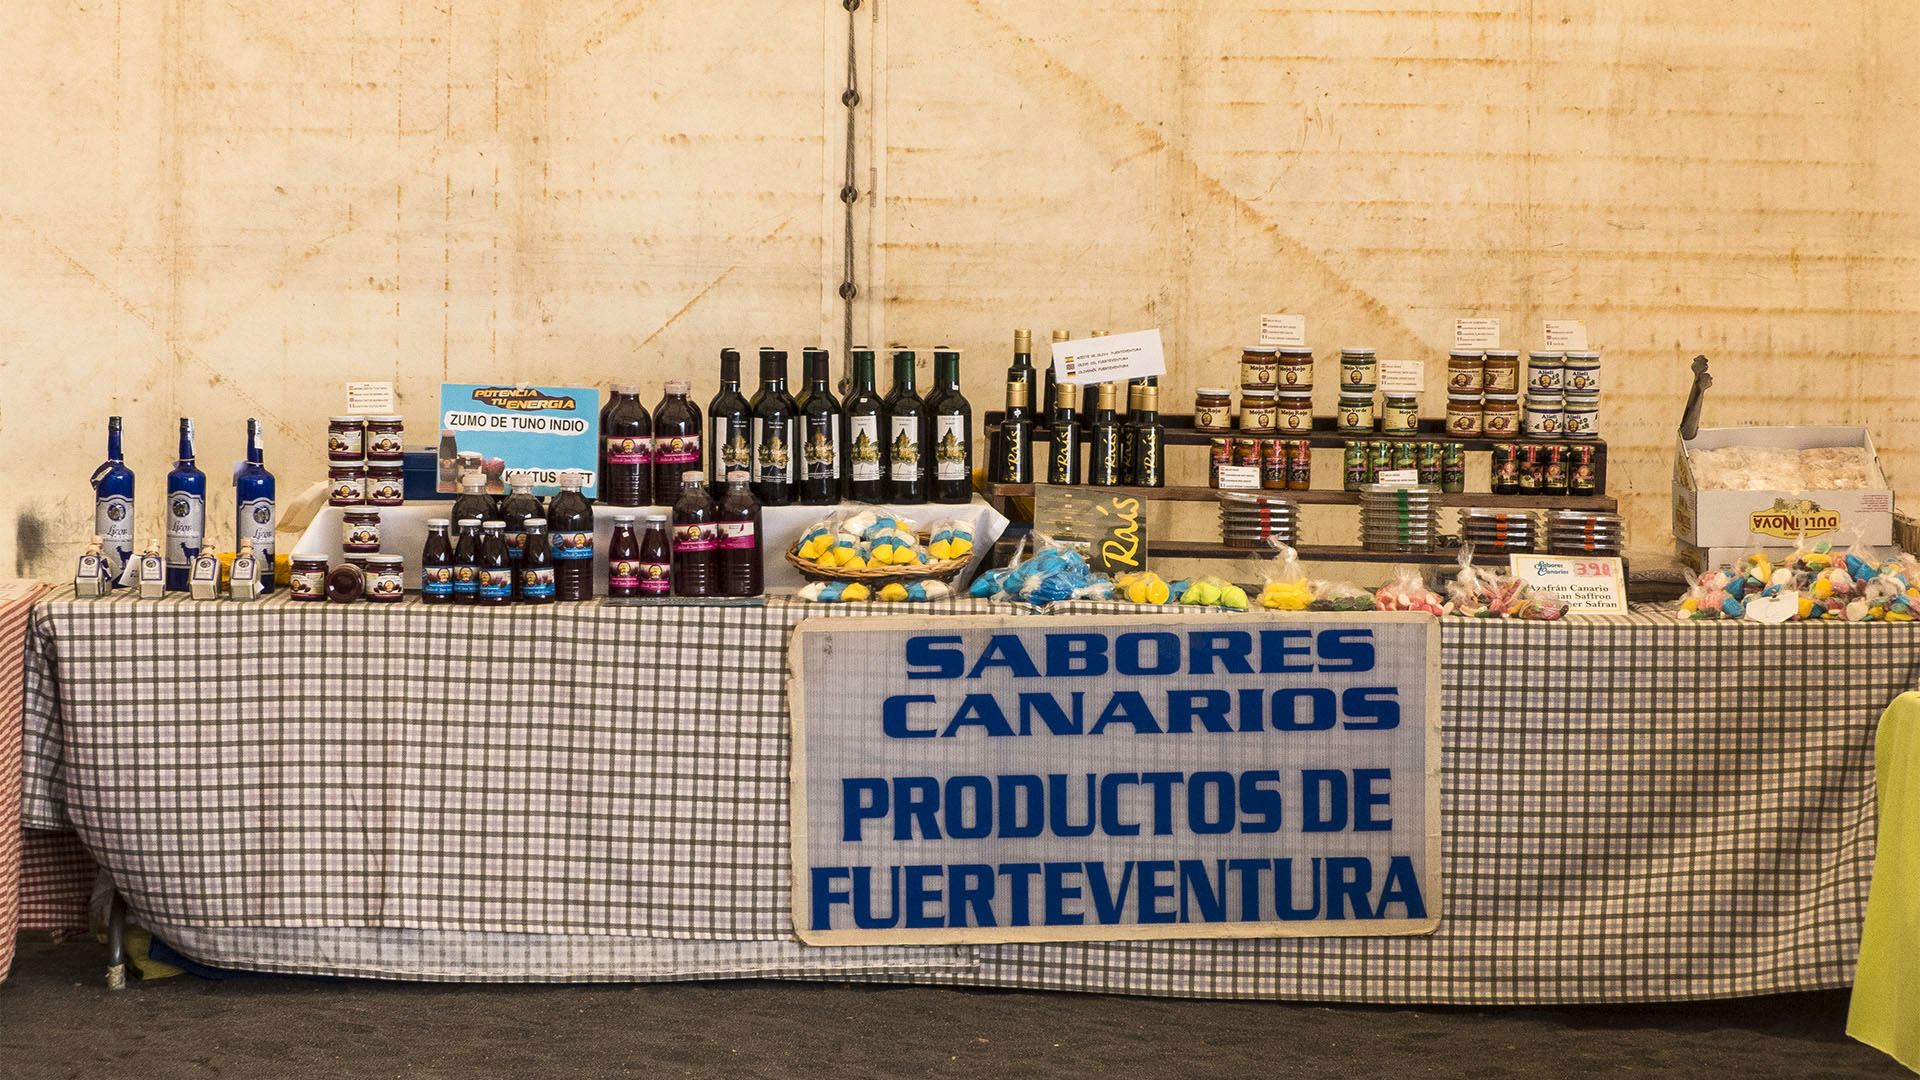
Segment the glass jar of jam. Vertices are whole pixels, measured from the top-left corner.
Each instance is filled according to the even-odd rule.
[[[1565,400],[1562,428],[1563,435],[1568,438],[1585,439],[1598,438],[1597,419],[1599,408],[1599,394],[1567,394]]]
[[[1481,394],[1476,393],[1449,393],[1446,417],[1447,433],[1455,437],[1466,438],[1478,437],[1482,433],[1483,415]]]
[[[358,416],[336,416],[328,419],[328,461],[337,462],[361,462],[365,456],[365,420]]]
[[[342,545],[343,551],[357,553],[378,552],[381,542],[381,515],[375,511],[349,511],[344,512],[342,525],[343,539]]]
[[[365,588],[365,597],[374,602],[396,603],[402,600],[404,595],[404,560],[400,554],[375,554],[367,557],[367,570]]]
[[[1390,394],[1385,397],[1381,415],[1381,430],[1383,434],[1409,436],[1418,433],[1418,397],[1414,395],[1402,395]]]
[[[397,464],[373,464],[368,467],[366,493],[366,503],[374,505],[401,505],[404,501],[404,466]]]
[[[399,463],[404,462],[403,427],[403,418],[399,416],[372,416],[367,419],[365,439],[366,455],[369,460]]]
[[[325,588],[329,565],[326,555],[307,553],[295,553],[290,556],[290,590],[292,599],[298,601],[324,601],[326,597]]]
[[[1271,346],[1249,346],[1244,348],[1241,360],[1241,386],[1243,390],[1263,389],[1272,391],[1277,385],[1278,348]]]
[[[1344,388],[1340,396],[1337,417],[1337,429],[1345,434],[1364,434],[1374,432],[1374,396],[1371,390],[1348,392]]]
[[[1376,384],[1377,362],[1374,349],[1368,348],[1342,348],[1340,363],[1340,385],[1343,393],[1356,390],[1372,391]]]
[[[1196,430],[1212,432],[1223,432],[1232,430],[1232,396],[1229,390],[1216,388],[1202,388],[1197,390],[1194,412],[1194,426]]]
[[[1510,437],[1520,429],[1521,410],[1518,395],[1487,393],[1482,410],[1482,434],[1490,438]]]
[[[1303,390],[1311,390],[1313,383],[1314,354],[1309,348],[1280,348],[1277,360],[1277,377],[1279,389],[1297,388]]]
[[[1484,359],[1481,353],[1468,351],[1454,351],[1449,354],[1447,367],[1448,377],[1448,393],[1453,394],[1480,394],[1484,388]]]
[[[1284,389],[1277,395],[1276,430],[1288,434],[1309,434],[1313,428],[1313,408],[1311,391],[1304,389]]]
[[[336,506],[351,506],[364,505],[366,501],[367,478],[366,465],[359,463],[347,464],[334,464],[329,467],[329,504]]]
[[[1268,490],[1288,490],[1288,482],[1290,441],[1277,439],[1261,440],[1262,452],[1261,487]]]
[[[1484,355],[1483,389],[1487,395],[1518,395],[1520,379],[1519,352],[1512,350],[1488,350]]]
[[[1567,395],[1584,394],[1597,394],[1600,389],[1600,354],[1592,352],[1570,352],[1565,355],[1564,388]]]
[[[1242,432],[1254,434],[1271,434],[1276,430],[1277,416],[1277,400],[1274,390],[1245,389],[1242,394],[1239,428]]]
[[[1540,438],[1560,438],[1564,411],[1563,398],[1558,395],[1530,394],[1526,399],[1523,423],[1527,435]]]
[[[1561,353],[1535,353],[1528,354],[1528,370],[1527,393],[1532,394],[1558,395],[1564,391],[1565,358]]]

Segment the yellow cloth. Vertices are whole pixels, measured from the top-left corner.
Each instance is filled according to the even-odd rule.
[[[1850,1006],[1847,1034],[1886,1053],[1910,1069],[1920,1073],[1920,693],[1909,693],[1898,697],[1880,719],[1875,746],[1878,822],[1877,852]]]

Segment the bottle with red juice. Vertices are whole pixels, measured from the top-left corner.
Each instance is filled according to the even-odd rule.
[[[639,507],[650,505],[653,473],[651,415],[639,399],[640,387],[629,384],[614,384],[601,428],[601,448],[598,501],[612,506]]]
[[[689,399],[691,383],[685,380],[670,380],[665,383],[663,398],[653,413],[653,504],[670,505],[677,502],[684,473],[702,470],[702,418],[699,406]]]
[[[550,500],[547,517],[555,569],[557,600],[570,602],[591,600],[593,592],[595,526],[591,506],[581,493],[586,477],[580,471],[562,472],[561,491]]]
[[[728,475],[729,488],[716,509],[720,593],[726,596],[738,597],[757,596],[763,591],[763,564],[761,534],[761,505],[748,487],[749,477],[746,473],[735,472]]]
[[[508,474],[509,494],[499,501],[499,515],[505,524],[510,559],[515,571],[514,578],[516,595],[521,587],[521,570],[525,541],[524,524],[528,519],[543,517],[545,512],[541,500],[532,491],[532,477],[524,471],[516,470]]]
[[[556,587],[554,567],[545,518],[533,517],[524,522],[525,541],[520,564],[516,572],[518,595],[523,602],[529,604],[548,604],[554,601]]]
[[[428,604],[449,604],[454,602],[454,550],[449,537],[450,521],[444,518],[433,518],[428,521],[428,535],[421,558],[421,602]]]
[[[511,604],[513,599],[512,570],[508,546],[504,535],[505,523],[498,519],[485,521],[482,526],[482,536],[478,559],[477,601],[481,604],[495,606]]]
[[[608,582],[607,595],[611,597],[634,597],[640,595],[639,546],[634,534],[635,515],[615,515],[608,547]]]
[[[702,484],[694,484],[692,474],[687,475],[680,500],[672,508],[672,562],[671,573],[673,594],[682,597],[705,597],[719,594],[716,576],[717,508]]]
[[[479,574],[479,556],[482,539],[482,519],[468,517],[459,519],[453,554],[453,601],[459,604],[476,603]]]
[[[670,527],[668,516],[656,514],[648,516],[646,528],[638,548],[639,584],[640,595],[657,598],[669,595],[673,584],[673,557],[669,538]]]
[[[737,468],[751,471],[752,465],[752,405],[741,392],[740,357],[739,350],[728,348],[721,352],[721,390],[710,401],[708,407],[709,436],[705,448],[709,494],[716,498],[725,491],[725,474]]]

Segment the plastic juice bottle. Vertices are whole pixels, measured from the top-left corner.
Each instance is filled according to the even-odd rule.
[[[615,515],[608,550],[608,566],[607,595],[611,597],[634,597],[640,595],[639,558],[639,546],[634,534],[635,515]]]
[[[512,569],[508,546],[505,539],[503,521],[495,519],[483,522],[478,561],[477,601],[484,605],[509,605],[512,601]]]
[[[693,474],[689,473],[684,479],[682,498],[673,506],[672,571],[673,595],[687,597],[703,597],[717,594],[716,569],[717,509],[702,485],[693,484]]]
[[[562,475],[561,490],[549,503],[547,515],[556,573],[556,596],[560,601],[583,601],[592,599],[593,585],[595,527],[591,506],[580,492],[586,478],[579,472],[567,472]]]
[[[651,597],[664,597],[670,594],[673,586],[673,555],[668,536],[670,531],[668,515],[650,515],[638,549],[639,595]]]
[[[691,383],[685,380],[670,380],[665,383],[663,398],[653,412],[653,505],[671,505],[677,501],[685,472],[702,470],[702,418],[699,406],[689,399]]]
[[[482,520],[475,518],[463,518],[458,521],[457,537],[454,544],[452,558],[453,602],[463,604],[477,602]]]
[[[524,521],[525,543],[517,573],[519,597],[527,604],[546,604],[554,601],[556,587],[554,562],[551,552],[546,519],[534,516]]]
[[[740,597],[760,595],[763,590],[763,565],[761,531],[761,506],[748,487],[747,473],[729,473],[729,488],[718,505],[716,514],[719,555],[719,582],[721,595]]]

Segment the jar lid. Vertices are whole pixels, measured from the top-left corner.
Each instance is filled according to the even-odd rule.
[[[668,520],[667,515],[661,514],[649,514],[646,519],[650,525],[661,524],[665,524]]]
[[[330,463],[328,467],[330,472],[351,471],[359,471],[366,467],[366,459],[360,459],[355,461]]]
[[[1449,359],[1462,359],[1479,360],[1483,358],[1483,354],[1479,351],[1461,350],[1454,350],[1449,353]]]
[[[1562,396],[1558,394],[1528,394],[1526,400],[1527,408],[1559,408],[1562,404]]]
[[[1225,397],[1230,396],[1230,391],[1224,388],[1204,387],[1196,389],[1196,394],[1201,396],[1220,397]]]
[[[1518,393],[1504,393],[1506,394],[1488,392],[1485,396],[1487,401],[1497,401],[1505,403],[1516,403],[1518,400]]]
[[[1348,399],[1363,399],[1369,401],[1373,400],[1374,392],[1372,388],[1368,388],[1363,390],[1357,390],[1343,389],[1339,395],[1343,400]]]
[[[1279,391],[1279,395],[1291,398],[1312,398],[1312,389],[1296,387],[1290,387]]]
[[[1499,350],[1486,350],[1483,355],[1488,358],[1508,359],[1507,358],[1517,359],[1519,355],[1518,350],[1497,349]]]
[[[290,560],[298,562],[310,562],[327,563],[329,558],[326,554],[309,552],[303,553],[297,552],[290,555]]]
[[[1479,403],[1482,395],[1477,392],[1471,393],[1448,393],[1448,399],[1452,402],[1470,402]]]
[[[404,473],[404,464],[396,462],[369,462],[368,467],[372,472],[381,473]]]
[[[1268,355],[1277,354],[1279,350],[1277,346],[1257,345],[1243,347],[1243,354],[1249,354]]]
[[[504,520],[494,519],[487,519],[482,522],[482,529],[499,529],[504,530],[505,526]]]
[[[1529,352],[1529,363],[1540,364],[1554,367],[1556,362],[1564,361],[1566,354],[1557,352]]]
[[[1341,348],[1341,354],[1343,358],[1372,358],[1375,354],[1376,350],[1368,347],[1358,347],[1354,348]]]
[[[370,554],[364,557],[368,563],[384,566],[397,566],[403,564],[403,556],[396,554]]]
[[[348,424],[359,424],[364,422],[366,418],[356,415],[351,416],[335,416],[329,417],[329,423]]]
[[[366,419],[369,424],[403,424],[404,418],[398,415],[382,415],[380,416],[368,416]]]
[[[1313,350],[1308,347],[1282,347],[1279,351],[1281,356],[1299,358],[1303,357],[1310,359],[1314,356]]]
[[[481,519],[468,517],[465,517],[458,520],[459,527],[465,527],[469,525],[476,526],[482,525]]]
[[[1600,358],[1600,354],[1596,352],[1566,352],[1565,357],[1570,364],[1577,362],[1598,365]]]
[[[548,520],[543,517],[528,517],[522,521],[523,528],[529,528],[534,527],[545,528]]]
[[[1272,398],[1276,396],[1276,392],[1271,389],[1243,389],[1242,394],[1243,401],[1250,398]]]
[[[1409,402],[1416,401],[1418,396],[1416,393],[1386,393],[1384,398],[1388,401],[1396,401]]]
[[[635,515],[628,514],[624,515],[613,515],[612,520],[616,525],[623,524],[632,524],[636,519]]]
[[[343,517],[349,519],[358,519],[362,520],[369,519],[378,520],[380,516],[380,512],[376,510],[355,510],[349,509],[344,512]]]
[[[641,391],[641,387],[635,384],[625,383],[614,383],[609,386],[609,391],[616,394],[631,395],[638,395]]]
[[[1570,393],[1565,395],[1567,407],[1573,407],[1577,406],[1585,408],[1597,408],[1599,400],[1599,394],[1580,394]]]
[[[450,519],[445,518],[430,518],[425,522],[429,528],[445,528],[451,525]]]

